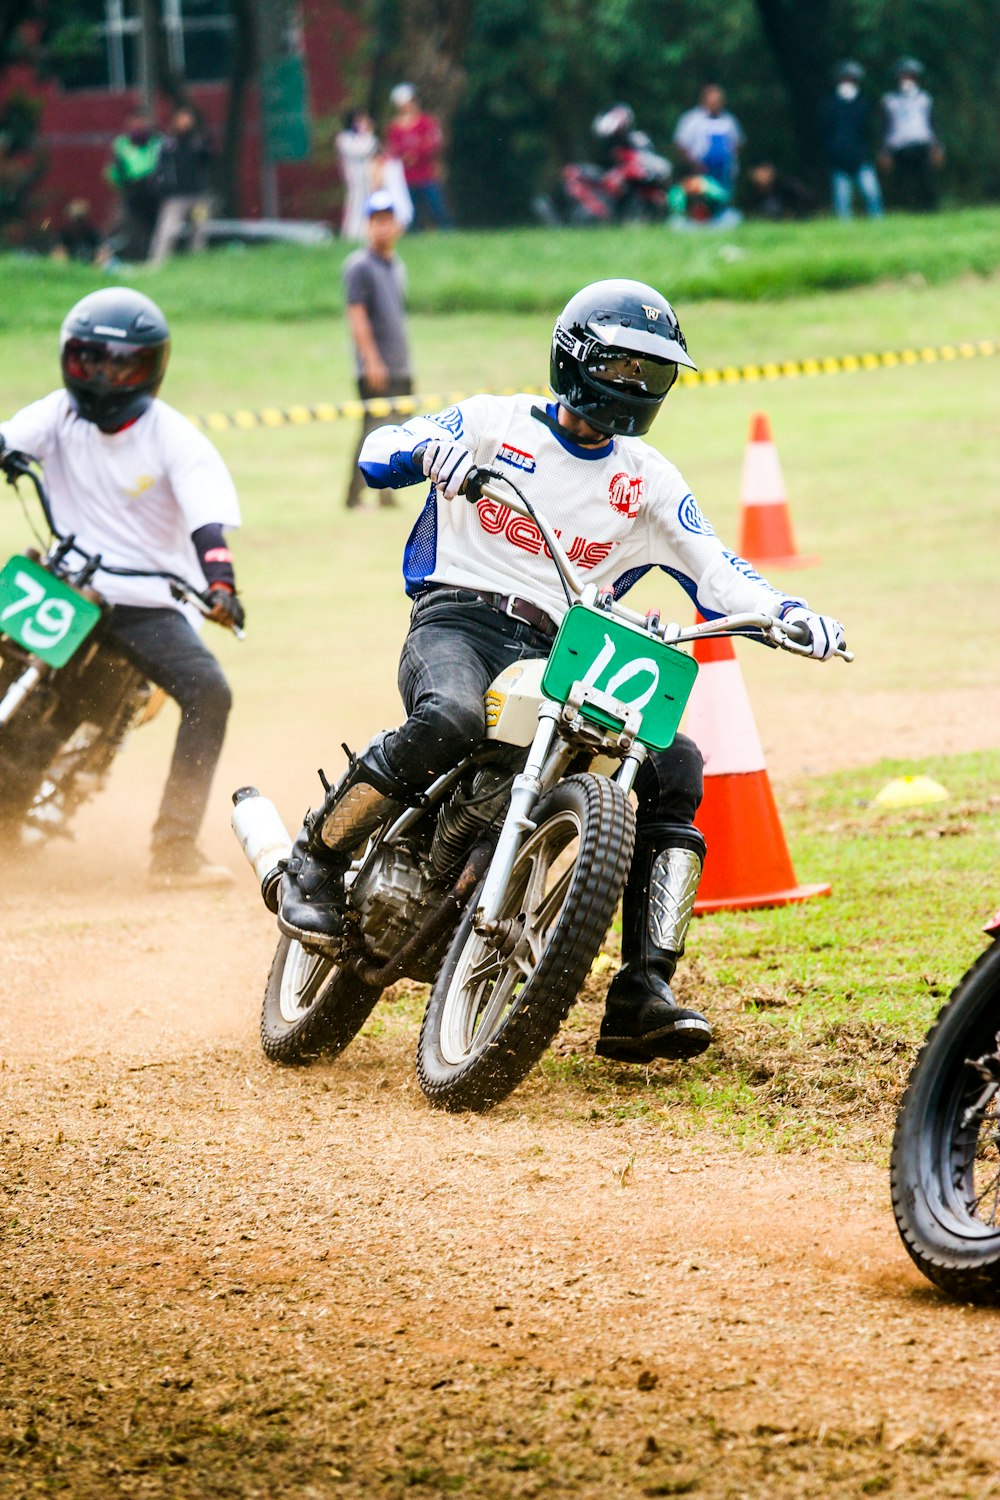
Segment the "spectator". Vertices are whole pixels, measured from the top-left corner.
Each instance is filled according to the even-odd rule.
[[[151,117],[139,110],[127,119],[124,132],[113,140],[111,159],[105,171],[106,178],[117,191],[120,199],[120,221],[114,237],[114,248],[124,261],[138,262],[146,259],[159,212],[160,200],[159,167],[163,138]]]
[[[838,218],[848,219],[852,216],[854,187],[857,186],[869,217],[881,217],[883,210],[881,191],[871,157],[870,145],[871,113],[868,102],[860,91],[865,69],[858,63],[847,59],[835,70],[833,90],[823,102],[820,115],[820,126],[831,176],[833,211]]]
[[[211,169],[215,154],[210,138],[200,129],[194,111],[182,106],[173,116],[171,133],[165,137],[160,154],[159,177],[161,200],[149,257],[151,265],[160,265],[174,250],[178,240],[189,223],[191,228],[190,249],[197,252],[204,248],[211,203],[209,194]]]
[[[88,200],[78,197],[68,203],[51,253],[53,259],[84,264],[104,263],[103,237],[91,218],[91,206]]]
[[[817,205],[815,195],[799,180],[778,170],[772,162],[764,161],[750,167],[748,175],[748,211],[753,215],[775,221],[806,219],[815,212]]]
[[[397,219],[403,232],[411,227],[414,217],[414,208],[402,164],[397,157],[389,155],[381,143],[377,143],[375,154],[372,158],[370,168],[372,191],[384,190],[391,194]]]
[[[386,133],[387,152],[402,163],[406,182],[414,207],[414,230],[430,222],[440,228],[450,228],[450,220],[441,189],[440,155],[442,147],[442,133],[437,117],[420,110],[415,88],[411,83],[400,83],[391,91],[390,100],[396,114]]]
[[[360,243],[365,237],[365,203],[370,192],[376,185],[372,179],[372,163],[379,149],[371,118],[364,110],[352,109],[345,115],[342,128],[335,138],[341,173],[345,187],[345,197],[341,225],[341,235],[346,239]]]
[[[413,391],[405,314],[406,272],[394,249],[402,231],[391,194],[383,188],[372,193],[365,204],[367,245],[348,256],[343,268],[347,321],[355,351],[358,391],[362,400],[407,395]],[[366,411],[352,464],[346,503],[349,509],[361,505],[365,481],[357,465],[361,448],[369,433],[384,422],[384,415],[370,416]],[[381,505],[395,504],[391,490],[377,491]]]
[[[944,163],[944,154],[932,123],[933,99],[922,87],[923,65],[914,58],[904,58],[895,68],[897,87],[883,96],[885,132],[879,163],[883,170],[893,174],[896,182],[896,199],[900,206],[918,211],[933,211],[937,206],[937,188],[935,173]]]
[[[705,176],[715,181],[730,200],[734,191],[739,161],[739,154],[745,139],[743,131],[737,119],[725,109],[725,93],[717,84],[708,84],[701,89],[699,105],[687,111],[681,116],[674,133],[674,144],[679,157],[677,176],[682,177],[687,173]]]

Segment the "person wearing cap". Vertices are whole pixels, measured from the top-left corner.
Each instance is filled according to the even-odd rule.
[[[884,172],[892,173],[896,186],[896,200],[901,208],[929,212],[937,208],[937,186],[934,173],[943,166],[944,154],[933,124],[933,99],[922,85],[924,71],[922,63],[913,58],[904,58],[895,67],[896,88],[886,93],[882,99],[885,133],[878,163]]]
[[[349,255],[343,268],[347,322],[355,353],[358,392],[362,400],[409,395],[413,388],[405,313],[406,268],[394,249],[402,231],[391,192],[380,188],[369,195],[365,204],[366,246]],[[346,502],[349,509],[359,506],[366,486],[357,462],[366,437],[382,421],[365,412],[352,464]],[[379,496],[382,505],[394,504],[391,490],[385,489]]]
[[[386,133],[386,146],[390,155],[401,161],[415,213],[413,228],[417,230],[430,224],[442,229],[450,227],[450,219],[441,188],[440,156],[442,147],[442,130],[436,117],[421,110],[414,85],[410,83],[400,83],[391,90],[390,99],[395,115]]]
[[[854,187],[858,189],[869,217],[880,217],[883,212],[882,196],[870,149],[871,113],[869,103],[860,90],[865,69],[854,60],[845,60],[835,69],[833,90],[823,101],[820,117],[820,126],[830,172],[834,215],[842,219],[852,218]]]

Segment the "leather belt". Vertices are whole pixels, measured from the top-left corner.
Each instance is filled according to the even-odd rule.
[[[498,612],[547,635],[554,636],[558,629],[558,623],[542,609],[528,600],[512,595],[505,595],[456,585],[439,584],[430,586],[425,592],[442,590],[459,594],[465,594],[482,600]]]

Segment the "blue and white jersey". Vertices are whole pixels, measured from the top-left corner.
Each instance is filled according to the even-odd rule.
[[[676,467],[641,439],[615,437],[596,449],[575,444],[556,422],[556,406],[524,394],[510,397],[476,395],[431,417],[416,417],[399,426],[386,425],[368,435],[359,464],[370,487],[402,488],[424,478],[416,447],[443,434],[467,447],[477,465],[505,472],[552,525],[583,578],[620,596],[645,573],[657,565],[676,579],[706,618],[746,611],[775,613],[785,597],[718,539]],[[558,575],[535,523],[490,499],[444,501],[433,486],[405,547],[403,573],[411,596],[430,583],[478,589],[526,598],[559,620],[567,608]]]

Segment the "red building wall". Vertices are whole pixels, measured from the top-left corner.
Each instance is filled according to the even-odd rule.
[[[28,63],[8,67],[0,77],[0,105],[13,94],[23,94],[41,102],[40,143],[47,160],[46,169],[32,196],[31,217],[35,225],[58,220],[67,201],[78,196],[89,199],[98,222],[109,223],[114,211],[114,194],[102,176],[109,157],[111,141],[140,102],[137,91],[65,90],[55,81],[42,79]],[[307,162],[278,164],[276,171],[279,211],[281,217],[324,219],[336,224],[342,194],[333,141],[344,108],[365,94],[362,66],[364,34],[361,19],[348,8],[349,0],[305,0],[300,8],[312,127],[312,152]],[[255,88],[248,91],[239,182],[240,215],[247,217],[261,216],[261,139],[258,95]],[[225,83],[191,84],[189,94],[203,115],[217,142],[221,144],[229,91]],[[168,123],[171,101],[161,99],[157,111],[160,125]]]

